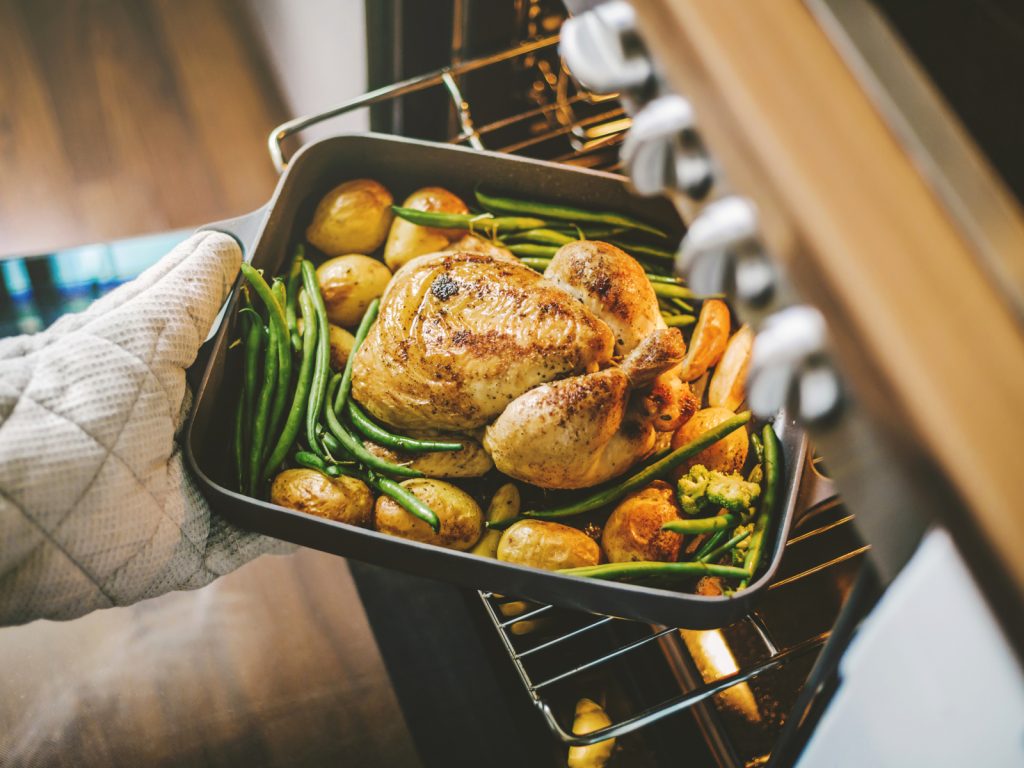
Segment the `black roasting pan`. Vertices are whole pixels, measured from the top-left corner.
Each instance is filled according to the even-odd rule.
[[[782,442],[785,465],[785,491],[766,551],[767,567],[757,581],[733,597],[706,597],[644,586],[566,576],[405,540],[286,509],[231,491],[230,416],[233,412],[239,365],[227,365],[229,344],[236,336],[237,285],[216,334],[209,343],[208,356],[196,389],[192,414],[184,437],[187,460],[213,510],[241,527],[319,550],[457,584],[584,611],[694,629],[722,627],[748,613],[778,567],[795,510],[799,479],[805,463],[806,437],[793,422],[779,415],[773,425]],[[631,213],[681,234],[682,225],[669,202],[632,196],[621,176],[467,148],[374,134],[331,137],[306,146],[291,159],[268,205],[246,216],[206,227],[231,234],[242,243],[248,261],[270,274],[279,274],[289,256],[290,244],[300,237],[318,199],[329,189],[346,178],[369,177],[379,180],[400,200],[420,186],[442,185],[469,200],[478,183],[507,195]]]

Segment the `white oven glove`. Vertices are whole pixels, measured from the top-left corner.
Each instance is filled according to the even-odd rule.
[[[285,544],[235,528],[212,513],[185,468],[177,436],[188,415],[191,398],[184,379],[238,273],[242,253],[233,239],[220,233],[203,232],[189,238],[133,282],[120,287],[80,314],[65,316],[43,333],[0,340],[0,624],[22,623],[37,618],[69,619],[101,607],[127,604],[173,590],[198,588],[265,552],[288,550]]]

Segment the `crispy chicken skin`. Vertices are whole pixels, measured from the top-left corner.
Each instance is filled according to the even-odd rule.
[[[354,359],[352,394],[373,416],[395,427],[452,430],[465,430],[483,426],[495,419],[519,395],[546,382],[595,370],[611,361],[614,341],[611,331],[578,301],[524,265],[475,252],[445,252],[416,257],[395,274],[382,300],[378,319]]]
[[[514,400],[485,432],[484,445],[499,470],[512,477],[541,487],[570,489],[590,487],[623,473],[637,461],[654,451],[656,436],[654,421],[642,406],[643,396],[631,397],[632,389],[651,383],[661,373],[678,365],[686,351],[679,329],[663,329],[642,340],[621,366],[573,377],[536,387]]]
[[[544,277],[578,299],[599,318],[608,324],[615,336],[615,355],[625,355],[632,351],[642,339],[655,331],[666,327],[660,312],[656,294],[639,262],[617,247],[604,242],[583,240],[564,245],[556,252],[544,273]]]

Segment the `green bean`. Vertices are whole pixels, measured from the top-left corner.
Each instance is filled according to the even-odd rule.
[[[297,451],[294,457],[295,462],[302,467],[315,470],[327,475],[327,466],[323,459],[315,453],[304,451]]]
[[[233,454],[236,470],[237,486],[240,492],[244,493],[247,486],[246,479],[246,464],[243,434],[245,421],[244,400],[241,394],[237,399],[235,412]]]
[[[574,240],[601,240],[625,233],[630,230],[625,227],[582,227],[578,225],[566,225],[560,222],[557,225],[553,224],[551,228],[554,231],[571,235]]]
[[[317,451],[316,434],[316,427],[324,401],[330,370],[330,350],[329,327],[325,306],[313,265],[310,261],[304,260],[301,265],[302,276],[305,294],[310,297],[314,310],[317,329],[317,345],[311,384],[306,413],[306,430],[307,440],[311,448]]]
[[[281,426],[291,386],[291,349],[286,325],[284,333],[280,337],[282,341],[280,347],[286,353],[288,362],[287,371],[281,368],[281,364],[279,359],[279,377],[272,404],[270,420],[268,426],[268,437],[276,435]],[[280,305],[284,306],[287,300],[285,285],[281,280],[275,279],[272,285],[272,291]]]
[[[727,529],[735,524],[735,517],[729,514],[710,517],[672,520],[663,524],[661,529],[681,534],[692,534],[705,533]]]
[[[347,413],[355,429],[365,437],[370,440],[381,445],[401,451],[417,453],[443,451],[458,451],[464,448],[463,443],[418,439],[392,433],[375,423],[354,401],[348,400],[346,404]]]
[[[505,245],[505,248],[518,257],[549,258],[553,257],[558,250],[560,246],[546,245],[542,245],[530,243],[513,243]]]
[[[647,276],[649,281],[653,283],[660,283],[683,286],[683,281],[679,278],[673,275],[660,275],[648,273]]]
[[[504,233],[542,228],[546,227],[546,222],[538,218],[520,217],[495,217],[490,214],[460,214],[422,211],[398,206],[391,206],[395,215],[412,223],[421,226],[449,229],[466,229],[472,232],[481,232],[490,237],[495,237],[500,233]]]
[[[271,412],[274,416],[272,422],[277,421],[283,412],[287,399],[291,376],[291,353],[290,344],[286,343],[289,338],[283,305],[278,300],[260,272],[244,261],[240,267],[243,274],[267,308],[269,328],[276,328],[277,334],[282,342],[275,351],[277,358],[277,373],[279,381],[284,383],[275,393]]]
[[[389,497],[409,512],[428,524],[436,534],[440,528],[440,520],[434,511],[425,503],[397,482],[369,470],[365,478],[369,485],[379,492]]]
[[[279,333],[277,324],[271,324],[269,330],[268,346],[264,359],[264,375],[257,403],[253,427],[253,437],[250,449],[250,473],[249,477],[250,495],[256,496],[261,488],[261,471],[267,425],[270,415],[272,397],[278,382],[278,355]]]
[[[476,199],[483,208],[496,213],[534,215],[546,218],[574,222],[587,222],[632,228],[661,237],[667,237],[663,231],[635,218],[614,212],[601,212],[554,204],[548,204],[487,195],[477,188]]]
[[[694,555],[693,559],[698,561],[709,552],[713,550],[728,534],[728,529],[722,529],[713,533],[698,549]]]
[[[302,340],[302,357],[298,379],[291,406],[285,425],[264,467],[264,476],[268,477],[286,457],[298,435],[306,413],[318,345],[318,325],[312,300],[307,291],[303,293],[300,300],[304,329]]]
[[[365,339],[377,316],[380,304],[379,299],[374,299],[368,307],[355,334],[353,344],[348,356],[336,397],[333,404],[334,413],[343,413],[346,401],[349,395],[356,353]]]
[[[672,298],[668,299],[659,299],[674,310],[672,314],[688,313],[692,314],[694,310],[693,305],[679,298]]]
[[[289,270],[286,289],[287,297],[285,308],[287,326],[289,331],[291,344],[294,351],[298,353],[302,352],[302,344],[297,326],[298,300],[298,295],[302,278],[301,273],[301,264],[304,259],[304,245],[300,243],[296,245],[295,252]]]
[[[492,526],[499,529],[506,528],[518,519],[528,518],[545,519],[555,519],[574,516],[600,508],[619,500],[633,491],[656,479],[664,476],[690,458],[734,431],[748,422],[750,418],[750,412],[743,412],[723,421],[688,443],[672,451],[627,479],[610,487],[595,492],[575,502],[550,510],[533,510],[525,512],[518,518]]]
[[[551,258],[520,257],[521,263],[539,272],[544,272],[551,262]]]
[[[692,290],[685,286],[658,282],[660,283],[651,283],[656,295],[662,298],[671,299],[690,299],[696,296]]]
[[[771,424],[765,425],[762,431],[763,451],[764,483],[758,513],[743,566],[750,572],[752,578],[756,573],[760,565],[764,541],[777,500],[783,461],[778,438]],[[747,579],[740,583],[739,588],[747,586]]]
[[[328,398],[324,412],[327,428],[340,444],[343,450],[368,468],[384,473],[409,478],[424,477],[423,473],[409,467],[392,463],[375,455],[366,449],[360,440],[341,423]],[[341,374],[335,374],[332,378],[328,392],[329,396],[342,383]]]
[[[247,306],[243,308],[242,323],[245,328],[245,358],[243,382],[243,393],[245,417],[243,427],[243,440],[246,452],[251,449],[254,408],[258,387],[259,366],[264,337],[264,327],[262,319],[256,311],[249,305],[248,292],[246,289],[245,298]]]
[[[621,241],[612,241],[612,244],[636,258],[640,257],[674,261],[676,254],[674,251],[636,243],[632,243]]]
[[[732,549],[739,543],[747,538],[751,535],[751,531],[748,530],[734,536],[722,545],[712,549],[708,552],[696,559],[697,562],[713,562]]]
[[[578,239],[567,234],[551,229],[542,228],[538,229],[527,230],[514,233],[508,237],[508,243],[528,243],[553,246],[559,246],[577,241]]]
[[[621,562],[562,569],[557,572],[564,574],[591,578],[616,580],[621,579],[632,579],[648,577],[677,577],[686,578],[706,575],[739,578],[749,577],[749,572],[745,569],[708,563],[687,561],[683,562],[636,561],[632,562]]]
[[[696,318],[692,315],[685,315],[681,314],[675,315],[663,314],[663,319],[666,325],[670,328],[682,328],[690,326],[696,322]]]

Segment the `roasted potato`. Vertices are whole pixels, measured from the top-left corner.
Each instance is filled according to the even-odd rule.
[[[615,739],[611,738],[588,746],[573,746],[568,749],[567,768],[603,768],[609,760],[614,750]],[[588,698],[580,698],[576,705],[572,733],[576,735],[585,735],[610,726],[612,721],[601,706]]]
[[[306,230],[306,240],[329,257],[348,253],[369,254],[378,248],[384,241],[394,216],[391,207],[394,201],[391,194],[382,184],[370,179],[355,179],[341,184],[329,191],[317,205],[311,222]]]
[[[730,314],[727,305],[719,300],[709,300],[704,302],[690,341],[689,348],[683,362],[681,377],[684,381],[693,381],[699,378],[720,360],[725,350],[730,335]]]
[[[384,259],[390,269],[395,271],[409,261],[417,256],[443,250],[451,240],[461,237],[466,231],[461,229],[442,229],[419,226],[397,217],[391,225],[384,251]],[[426,187],[418,190],[410,195],[403,203],[403,207],[429,212],[437,212],[463,214],[468,213],[467,205],[458,197],[446,189],[438,187]]]
[[[601,546],[609,562],[654,561],[673,562],[677,560],[683,536],[661,529],[662,524],[680,518],[672,487],[664,481],[656,480],[646,487],[629,495],[621,501],[608,518],[602,533]]]
[[[575,528],[555,522],[539,520],[524,520],[510,526],[502,535],[498,545],[497,556],[499,560],[549,570],[555,570],[599,564],[600,559],[600,549],[597,543],[585,533]]]
[[[743,325],[730,339],[723,354],[712,375],[708,389],[708,401],[710,406],[723,407],[735,411],[745,400],[745,381],[753,346],[754,334],[748,325]]]
[[[467,436],[433,431],[402,430],[406,436],[415,438],[448,440],[462,443],[464,447],[459,451],[443,451],[416,453],[406,453],[365,440],[363,445],[372,453],[392,463],[405,465],[417,470],[430,477],[439,478],[466,478],[483,476],[494,467],[493,462],[478,440]]]
[[[479,235],[471,233],[467,233],[448,244],[444,251],[474,252],[484,254],[496,259],[520,263],[520,260],[499,242],[485,238]]]
[[[367,526],[370,522],[374,504],[373,496],[368,486],[356,478],[346,477],[331,478],[313,469],[298,468],[283,471],[274,478],[270,492],[270,501],[281,506],[321,517],[359,526]]]
[[[459,550],[468,550],[478,541],[483,530],[484,517],[480,507],[472,497],[457,487],[443,481],[429,478],[415,478],[400,483],[407,489],[431,508],[440,520],[440,529],[436,534],[427,523],[408,512],[390,498],[382,495],[377,500],[374,518],[374,527],[377,531],[404,538],[433,544]]]
[[[331,368],[336,371],[343,370],[350,354],[355,340],[353,334],[333,323],[329,323],[330,357]],[[304,325],[302,318],[298,318],[297,323],[299,334],[303,333]]]
[[[391,277],[391,272],[385,265],[370,257],[358,254],[351,254],[328,259],[315,270],[329,320],[339,326],[352,327],[357,325],[371,302],[382,295]]]
[[[749,438],[745,427],[740,427],[685,462],[674,474],[677,479],[688,471],[692,465],[701,464],[708,468],[726,473],[740,472],[747,458]],[[699,411],[675,432],[672,442],[672,448],[676,449],[695,439],[705,432],[735,415],[733,411],[719,407],[710,407]]]
[[[490,502],[486,515],[486,521],[490,524],[499,523],[514,518],[519,514],[521,501],[517,486],[513,483],[505,483],[495,492]],[[497,557],[497,549],[501,536],[501,532],[493,529],[488,529],[483,534],[481,538],[471,551],[480,556],[493,558]]]

